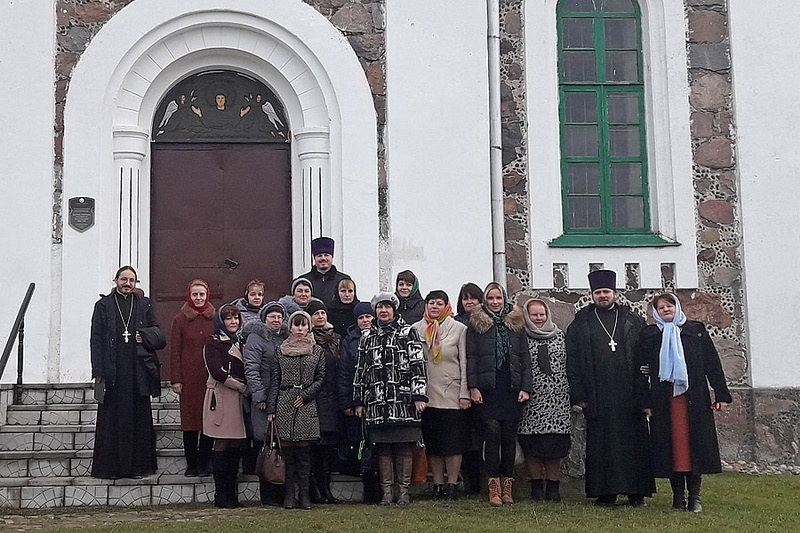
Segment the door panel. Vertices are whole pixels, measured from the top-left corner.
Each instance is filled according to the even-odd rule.
[[[157,320],[167,336],[173,318],[184,302],[186,286],[191,279],[202,278],[210,284],[212,302],[216,307],[241,296],[248,281],[257,277],[266,283],[265,298],[271,299],[287,292],[291,281],[291,211],[289,147],[285,145],[154,145],[152,152],[151,197],[151,292]],[[161,354],[163,379],[169,379],[168,346]]]

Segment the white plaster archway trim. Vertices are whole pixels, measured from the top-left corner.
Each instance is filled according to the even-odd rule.
[[[208,69],[225,68],[246,73],[268,84],[284,102],[294,136],[292,145],[294,270],[299,272],[309,264],[307,238],[324,232],[337,240],[336,264],[369,288],[378,286],[377,150],[375,111],[365,75],[349,43],[321,14],[299,0],[268,2],[256,0],[137,0],[115,15],[92,40],[72,76],[65,113],[64,162],[64,197],[83,195],[97,198],[97,226],[81,235],[65,226],[63,247],[62,380],[69,381],[88,379],[88,324],[93,301],[111,286],[110,279],[120,260],[130,259],[139,269],[147,291],[149,264],[149,150],[150,128],[156,106],[172,85],[186,76]],[[320,205],[307,205],[297,193],[305,172],[324,175]],[[322,210],[324,223],[313,231],[297,211]]]

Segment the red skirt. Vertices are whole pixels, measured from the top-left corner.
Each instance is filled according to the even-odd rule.
[[[685,395],[681,395],[676,397],[672,397],[670,403],[671,436],[672,442],[672,460],[674,472],[692,472],[690,444],[690,435],[688,405],[688,401]]]

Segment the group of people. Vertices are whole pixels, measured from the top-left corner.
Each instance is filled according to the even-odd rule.
[[[722,471],[712,410],[732,401],[717,353],[703,323],[687,320],[674,294],[658,294],[652,301],[653,326],[617,300],[615,273],[603,269],[589,274],[592,304],[580,310],[565,332],[555,324],[547,300],[524,294],[512,303],[502,285],[490,282],[482,291],[474,282],[462,285],[454,314],[448,293],[435,289],[422,298],[416,276],[410,270],[398,273],[394,293],[382,292],[361,303],[352,279],[333,265],[334,240],[325,237],[312,240],[313,268],[293,282],[288,296],[264,303],[264,283],[254,280],[247,285],[243,297],[214,310],[207,283],[197,278],[188,284],[185,303],[173,321],[170,342],[171,388],[179,394],[187,476],[214,474],[216,506],[236,508],[239,460],[249,438],[257,451],[270,438],[269,425],[281,440],[286,468],[285,485],[260,484],[261,503],[310,510],[312,502],[334,503],[330,479],[342,442],[366,439],[377,457],[377,503],[408,505],[415,447],[423,442],[432,479],[434,499],[456,499],[459,474],[474,488],[483,468],[488,479],[488,501],[491,506],[512,505],[517,443],[523,452],[532,500],[560,501],[561,459],[569,453],[572,406],[580,407],[587,419],[586,494],[600,505],[613,505],[621,493],[636,507],[655,491],[654,477],[669,477],[674,495],[673,508],[700,512],[700,475]],[[129,266],[117,272],[114,291],[97,302],[92,322],[92,365],[100,402],[92,476],[101,477],[135,477],[155,472],[155,447],[145,379],[131,380],[147,357],[163,346],[146,299],[133,293],[137,273]]]

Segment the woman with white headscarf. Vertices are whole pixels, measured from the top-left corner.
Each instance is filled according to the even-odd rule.
[[[673,492],[673,510],[686,510],[697,513],[702,511],[700,495],[701,475],[722,472],[713,412],[732,401],[718,353],[703,323],[686,319],[676,295],[664,293],[654,297],[652,304],[653,314],[656,324],[644,328],[640,333],[637,357],[640,364],[649,366],[650,386],[641,403],[651,409],[650,429],[655,477],[669,478]],[[714,401],[710,397],[709,383],[714,390]],[[688,487],[688,503],[685,491]]]

